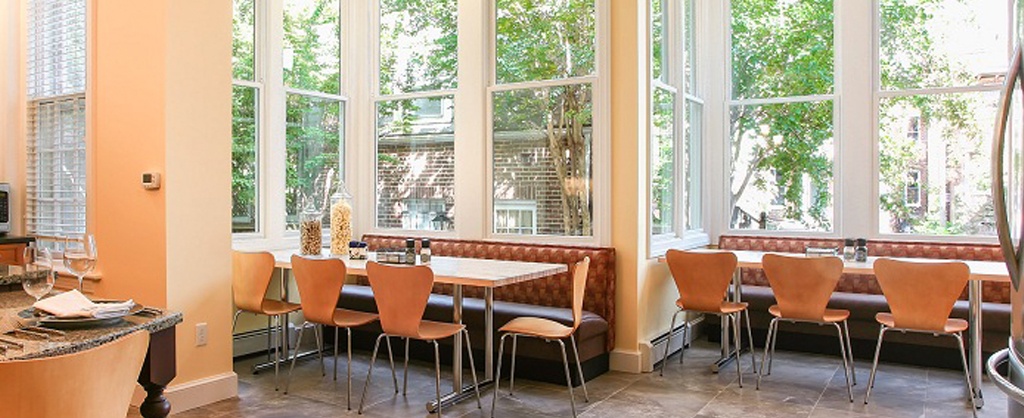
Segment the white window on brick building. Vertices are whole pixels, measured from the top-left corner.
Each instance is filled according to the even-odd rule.
[[[495,233],[502,234],[537,235],[537,203],[534,201],[502,201],[495,203],[494,219]]]
[[[402,213],[401,222],[402,229],[413,230],[443,230],[447,221],[447,204],[444,199],[408,199],[403,202],[405,209]]]
[[[909,170],[907,181],[905,188],[905,201],[908,207],[917,207],[921,205],[921,170]]]

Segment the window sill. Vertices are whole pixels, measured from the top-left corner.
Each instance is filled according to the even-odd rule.
[[[705,247],[710,245],[710,236],[706,233],[702,231],[686,231],[682,237],[665,235],[652,237],[650,245],[649,259],[656,259],[663,256],[671,249],[686,250]]]

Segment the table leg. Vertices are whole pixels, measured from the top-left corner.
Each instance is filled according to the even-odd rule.
[[[484,288],[485,296],[484,330],[485,342],[484,346],[485,378],[479,382],[479,390],[483,390],[493,384],[493,347],[494,336],[493,317],[494,299],[493,288]],[[462,342],[456,339],[455,343],[454,370],[454,375],[457,380],[454,384],[454,391],[443,396],[441,400],[442,406],[447,407],[472,397],[474,393],[473,385],[462,387],[462,381],[461,352]],[[462,305],[463,294],[461,286],[455,285],[453,300],[453,318],[457,323],[461,323]],[[434,413],[437,409],[437,401],[429,401],[426,406],[428,413]]]
[[[462,393],[462,359],[463,355],[462,350],[462,339],[457,336],[454,338],[453,351],[453,393]],[[457,324],[462,324],[463,292],[462,284],[454,284],[453,297],[453,322]]]
[[[984,405],[984,401],[981,387],[983,366],[982,351],[982,280],[971,280],[968,285],[969,289],[969,320],[970,324],[969,329],[969,374],[973,385],[975,402],[976,407],[980,408]]]
[[[735,351],[730,351],[730,325],[728,321],[720,320],[720,326],[721,334],[720,338],[721,344],[721,355],[710,367],[712,372],[716,373],[732,361],[737,359],[740,351],[740,344],[734,345],[737,347]],[[728,297],[731,301],[740,302],[742,298],[741,293],[741,274],[738,268],[733,275],[732,286]]]
[[[165,418],[170,414],[171,405],[163,395],[165,388],[176,375],[175,326],[150,335],[149,347],[138,380],[147,393],[146,397],[140,406],[140,414],[146,418]]]
[[[492,381],[494,373],[493,360],[494,322],[494,289],[490,287],[484,288],[485,296],[485,311],[484,324],[485,328],[484,333],[485,337],[484,352],[485,374],[485,381]]]

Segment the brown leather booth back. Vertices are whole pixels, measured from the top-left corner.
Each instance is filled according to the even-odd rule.
[[[583,309],[601,316],[609,323],[606,346],[610,350],[614,345],[615,311],[615,249],[607,247],[570,246],[448,239],[431,239],[432,255],[474,258],[566,264],[570,272],[549,277],[497,288],[494,293],[495,300],[571,309],[573,305],[573,281],[570,273],[573,265],[587,257],[591,260],[588,271]],[[406,238],[414,237],[373,235],[363,235],[363,241],[367,242],[371,251],[379,248],[404,247]],[[484,290],[474,287],[464,287],[465,297],[482,298]],[[435,284],[433,292],[441,294],[452,294],[451,285]]]
[[[874,269],[891,311],[895,327],[918,330],[944,332],[946,323],[957,299],[966,286],[971,272],[965,263],[925,263],[900,261],[882,258],[875,261]]]
[[[869,255],[883,257],[946,259],[1002,262],[1004,258],[998,244],[975,244],[877,240],[868,242]],[[794,253],[803,253],[807,247],[838,247],[843,244],[842,240],[831,239],[757,236],[744,236],[722,235],[719,240],[719,248],[733,250],[768,251]],[[836,291],[848,293],[874,294],[882,295],[881,288],[873,275],[853,274],[843,274]],[[1010,284],[1006,282],[997,282],[987,281],[982,284],[984,301],[989,302],[1010,304]],[[743,269],[742,277],[744,285],[770,286],[762,271],[755,269]],[[967,300],[967,294],[965,289],[958,299]]]
[[[712,253],[703,253],[669,250],[666,255],[668,265],[680,295],[680,300],[683,309],[695,310],[706,312],[718,312],[736,268],[738,258],[733,254],[728,252]]]

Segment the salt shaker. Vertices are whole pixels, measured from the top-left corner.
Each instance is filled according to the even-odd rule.
[[[855,249],[855,243],[854,239],[845,239],[844,244],[843,253],[843,257],[845,261],[854,261],[856,256]]]

